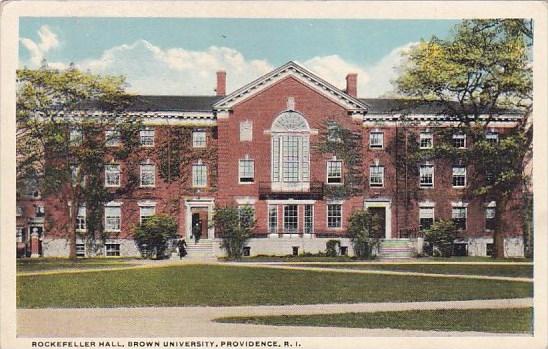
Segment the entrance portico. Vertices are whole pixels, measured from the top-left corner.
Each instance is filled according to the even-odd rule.
[[[193,235],[193,229],[200,229],[201,234],[200,239],[214,239],[214,229],[212,225],[212,219],[214,212],[214,198],[201,198],[197,199],[189,199],[185,200],[185,239],[190,240]]]

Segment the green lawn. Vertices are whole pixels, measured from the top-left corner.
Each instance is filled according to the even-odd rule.
[[[220,306],[263,304],[309,304],[332,303],[432,301],[531,297],[533,293],[533,283],[520,282],[386,275],[367,275],[343,273],[206,265],[190,265],[118,271],[22,276],[17,276],[17,306],[23,308],[66,307],[179,306],[201,305]]]
[[[425,273],[444,274],[484,275],[493,276],[518,277],[524,277],[533,278],[533,265],[478,265],[426,264],[363,264],[341,263],[339,264],[305,264],[297,266],[310,267],[335,268],[357,269],[366,270],[381,270]]]
[[[63,269],[74,269],[108,268],[125,267],[135,265],[130,263],[134,259],[122,258],[84,258],[73,260],[65,258],[38,258],[34,259],[18,259],[16,263],[16,268],[17,272],[28,272],[52,270]]]
[[[316,255],[308,256],[300,255],[296,256],[290,255],[284,256],[265,256],[243,257],[239,262],[361,262],[368,260],[362,260],[355,257],[343,256],[330,257],[324,256],[314,256]],[[506,258],[494,259],[490,257],[481,257],[469,256],[467,257],[452,257],[448,258],[434,257],[427,257],[414,259],[413,261],[422,263],[437,262],[459,263],[466,262],[480,262],[484,263],[499,262],[505,262],[522,263],[533,262],[533,259],[517,258]],[[378,260],[370,260],[374,263]]]
[[[217,322],[254,324],[284,326],[312,326],[335,327],[364,328],[385,328],[415,330],[452,331],[472,331],[502,333],[533,333],[533,308],[511,308],[507,309],[435,310],[401,311],[366,313],[348,313],[317,315],[278,316],[244,317],[232,317],[216,319]]]

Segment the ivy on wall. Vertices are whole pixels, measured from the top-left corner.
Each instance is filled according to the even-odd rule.
[[[326,185],[324,189],[324,195],[330,199],[343,199],[363,194],[363,185],[364,181],[363,168],[362,143],[362,135],[360,131],[354,131],[344,127],[335,121],[329,120],[324,124],[320,133],[320,141],[316,149],[323,154],[333,154],[338,160],[342,160],[344,164],[343,169],[343,185]]]

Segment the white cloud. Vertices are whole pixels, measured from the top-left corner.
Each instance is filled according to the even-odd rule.
[[[52,49],[59,47],[59,41],[57,35],[46,25],[44,25],[39,28],[38,33],[40,40],[38,43],[28,38],[20,38],[21,42],[29,52],[30,56],[29,62],[28,62],[31,67],[39,67],[41,63],[42,59],[46,58],[46,54]],[[53,67],[62,67],[58,65],[61,64],[60,63],[54,63]],[[66,66],[61,63],[64,68]]]
[[[132,44],[114,47],[105,51],[100,58],[77,63],[78,67],[98,73],[121,74],[127,77],[129,91],[144,94],[166,94],[209,95],[213,94],[216,83],[216,71],[224,69],[227,73],[227,90],[230,91],[240,87],[273,69],[272,65],[265,60],[248,60],[239,52],[231,48],[211,46],[206,51],[193,51],[180,48],[173,48],[163,49],[145,40],[139,40]]]
[[[96,73],[122,75],[126,76],[130,92],[142,94],[185,95],[213,95],[215,86],[215,71],[222,70],[227,71],[227,92],[233,91],[275,68],[267,59],[250,60],[237,50],[226,47],[212,46],[202,51],[194,51],[181,48],[161,48],[146,40],[139,40],[133,43],[116,46],[104,51],[100,57],[76,62],[76,67]],[[375,64],[368,66],[349,62],[339,55],[319,56],[311,58],[301,63],[305,67],[340,89],[345,89],[345,78],[348,73],[358,73],[358,97],[378,97],[391,92],[393,88],[390,82],[398,75],[395,69],[402,61],[401,53],[417,43],[408,43],[394,49]],[[59,43],[58,36],[45,25],[38,30],[39,43],[27,38],[21,38],[21,42],[30,54],[30,59],[27,63],[31,67],[38,67],[49,51],[58,47]],[[47,61],[50,67],[62,69],[67,67],[67,63]]]

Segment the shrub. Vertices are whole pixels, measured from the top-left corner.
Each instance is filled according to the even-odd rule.
[[[453,222],[449,220],[441,220],[432,224],[430,228],[425,231],[425,241],[431,245],[432,249],[432,255],[438,255],[444,257],[451,257],[453,254],[453,247],[457,232],[457,228]]]
[[[216,232],[220,235],[222,240],[221,246],[226,252],[229,259],[240,259],[243,255],[243,251],[247,241],[250,237],[255,224],[254,212],[252,208],[248,206],[239,208],[228,206],[226,207],[216,209],[213,219],[213,223]]]
[[[175,220],[171,217],[164,215],[155,215],[157,216],[152,216],[143,221],[143,223],[134,230],[134,238],[144,258],[150,258],[154,257],[158,258],[162,258],[168,246],[169,241],[177,237],[177,225]]]
[[[369,259],[372,258],[372,250],[379,244],[381,229],[379,218],[367,210],[355,210],[349,219],[348,233],[353,243],[354,252],[357,257]]]
[[[340,246],[340,241],[338,240],[328,240],[326,243],[326,255],[330,257],[334,257],[338,255]]]

